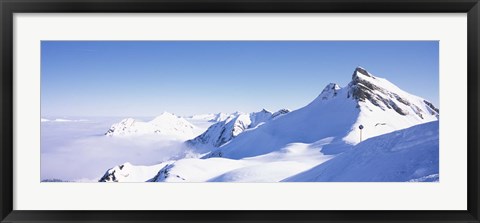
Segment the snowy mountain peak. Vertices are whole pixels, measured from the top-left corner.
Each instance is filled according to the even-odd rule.
[[[159,116],[158,114],[157,118],[160,117],[170,117],[175,118],[179,117],[177,116],[172,113],[164,111],[165,112],[162,112]]]
[[[104,134],[107,135],[116,135],[117,133],[122,131],[122,132],[133,126],[136,121],[135,119],[131,118],[127,118],[120,121],[121,122],[112,125],[110,129]]]
[[[357,66],[352,76],[352,80],[361,75],[368,77],[371,77],[375,79],[376,78],[365,69],[363,67]]]
[[[411,94],[404,91],[384,78],[373,75],[364,68],[356,67],[351,81],[347,86],[342,88],[334,83],[328,84],[317,98],[304,107],[284,115],[280,118],[272,121],[266,122],[254,130],[245,132],[205,157],[214,157],[218,156],[232,158],[250,157],[268,153],[284,147],[291,143],[312,143],[327,138],[333,138],[336,143],[346,143],[350,145],[354,145],[366,139],[394,131],[420,124],[439,120],[439,110],[433,104],[422,98]],[[325,153],[335,153],[336,149],[324,150]],[[360,125],[364,126],[363,130],[358,129]],[[360,132],[362,135],[360,140]]]
[[[154,123],[167,121],[182,120],[184,121],[184,119],[171,113],[167,112],[163,112],[163,113],[156,117],[151,121],[149,122]]]
[[[199,114],[186,117],[187,119],[196,120],[202,120],[210,122],[218,122],[223,121],[229,118],[233,114],[221,113],[212,113],[208,114]]]
[[[369,72],[362,68],[357,67],[352,77],[352,81],[348,85],[348,92],[347,97],[351,97],[362,104],[372,104],[382,110],[393,110],[397,113],[403,116],[411,114],[417,115],[420,119],[424,119],[425,114],[433,115],[438,118],[439,110],[429,102],[419,97],[410,94],[402,90],[387,80],[382,78],[378,78],[370,74]]]
[[[236,111],[231,114],[231,115],[236,116],[238,116],[245,113],[238,111]]]
[[[322,100],[326,100],[331,98],[337,96],[337,92],[341,89],[340,86],[335,83],[330,83],[324,88],[319,96],[320,99]]]
[[[197,135],[198,131],[197,127],[192,124],[184,119],[180,117],[174,115],[171,113],[165,112],[148,122],[139,121],[132,118],[124,119],[118,123],[112,125],[105,135],[110,136],[117,136],[140,135],[156,134],[172,136],[179,139],[187,139],[192,138]]]
[[[210,126],[205,132],[193,139],[187,141],[187,143],[197,148],[204,148],[219,147],[225,144],[248,129],[252,129],[263,124],[272,120],[277,117],[285,114],[290,111],[287,109],[282,109],[274,113],[271,112],[263,108],[260,112],[254,112],[247,114],[237,112],[231,115],[226,119],[222,121],[216,123]]]
[[[264,108],[259,112],[264,113],[271,113],[271,112]]]
[[[360,101],[371,100],[375,99],[376,92],[377,93],[386,93],[385,89],[382,87],[377,85],[381,83],[377,81],[376,83],[372,82],[373,78],[369,78],[373,76],[368,75],[364,75],[357,71],[358,67],[352,76],[352,80],[351,81],[348,85],[349,93],[348,91],[348,96]]]
[[[357,126],[363,123],[369,123],[377,129],[383,128],[388,129],[387,126],[391,124],[391,130],[384,132],[383,130],[371,135],[379,135],[380,132],[385,133],[393,130],[412,126],[413,125],[438,120],[439,116],[439,110],[433,104],[422,98],[411,94],[404,91],[386,79],[374,76],[363,68],[357,67],[352,77],[352,81],[348,85],[346,89],[347,93],[347,97],[356,100],[357,106],[361,112],[356,124]],[[359,130],[355,129],[344,139],[352,142]],[[373,115],[374,118],[367,118]]]

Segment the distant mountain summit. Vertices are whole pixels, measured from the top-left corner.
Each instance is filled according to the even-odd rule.
[[[357,67],[353,73],[351,82],[347,85],[346,89],[343,89],[334,83],[328,84],[316,100],[327,100],[337,96],[339,91],[347,91],[347,98],[354,98],[358,103],[367,107],[373,105],[384,111],[392,109],[399,114],[405,116],[414,113],[421,119],[423,119],[425,114],[430,115],[435,115],[438,119],[439,109],[435,107],[432,103],[421,98],[410,94],[402,90],[387,80],[382,78],[376,77],[361,67]]]
[[[352,145],[360,143],[360,124],[365,127],[362,131],[362,140],[427,122],[436,121],[439,117],[439,109],[423,98],[413,95],[402,90],[387,80],[373,75],[363,68],[357,67],[354,71],[350,83],[343,88],[334,83],[328,84],[314,100],[303,108],[287,113],[276,119],[265,123],[252,131],[244,132],[229,143],[222,146],[222,143],[214,144],[220,148],[204,158],[219,156],[236,159],[269,153],[285,146],[290,143],[311,143],[326,138],[332,138],[334,142],[342,142]],[[329,151],[325,148],[324,152]]]
[[[229,116],[224,120],[216,123],[211,126],[203,133],[197,137],[191,140],[187,141],[187,143],[195,147],[206,148],[220,147],[237,136],[248,129],[252,129],[264,123],[274,119],[289,112],[289,109],[282,109],[274,113],[271,112],[265,109],[258,112],[253,112],[248,114],[236,113]]]
[[[118,123],[112,125],[105,135],[110,136],[123,136],[140,135],[157,134],[162,135],[169,136],[180,139],[190,139],[196,136],[197,127],[192,124],[184,119],[171,113],[165,112],[160,115],[156,117],[152,120],[148,122],[141,121],[130,118],[124,119]]]
[[[438,117],[440,111],[433,104],[423,99],[405,92],[385,79],[375,77],[362,68],[358,66],[352,76],[352,81],[348,84],[349,92],[348,97],[351,96],[360,102],[364,102],[368,101],[374,105],[381,108],[382,110],[391,109],[404,116],[414,113],[420,118],[422,119],[425,114],[433,115]]]
[[[187,117],[188,119],[197,120],[201,120],[211,122],[218,122],[226,120],[228,117],[232,115],[233,114],[221,113],[217,113],[213,114],[206,114],[194,115]],[[238,112],[236,113],[232,113],[234,114],[238,114]]]

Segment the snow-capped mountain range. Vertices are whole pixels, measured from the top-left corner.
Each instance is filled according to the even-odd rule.
[[[214,122],[214,123],[226,120],[228,118],[233,115],[239,115],[242,113],[238,112],[234,112],[236,113],[229,114],[225,113],[207,114],[194,115],[187,117],[188,119],[195,120],[201,120],[210,122]]]
[[[212,125],[203,133],[195,138],[186,142],[194,147],[206,147],[208,148],[219,147],[228,142],[243,132],[249,129],[252,129],[258,126],[274,119],[290,111],[286,109],[282,109],[274,113],[271,112],[265,109],[258,112],[253,112],[249,114],[236,113],[228,116],[225,120],[216,123]]]
[[[102,181],[128,181],[134,178],[144,181],[163,182],[204,182],[209,181],[256,182],[303,181],[419,181],[438,180],[438,130],[439,110],[431,102],[402,90],[387,80],[373,75],[361,67],[357,67],[354,71],[350,82],[344,88],[334,83],[328,84],[312,102],[301,108],[293,111],[283,110],[274,113],[264,110],[247,114],[232,114],[221,120],[216,121],[204,132],[190,138],[185,142],[194,149],[198,148],[204,154],[202,158],[188,158],[173,160],[151,167],[151,173],[156,171],[156,175],[137,177],[135,167],[120,171],[118,166],[108,170]],[[395,171],[404,173],[400,175],[394,175]],[[210,117],[203,117],[207,120],[214,120]],[[133,176],[127,180],[124,175]],[[356,167],[363,171],[359,174]],[[113,129],[121,129],[124,125]],[[359,125],[364,127],[361,131]],[[140,175],[147,171],[143,170]]]
[[[180,139],[190,139],[196,136],[199,132],[198,128],[183,118],[167,112],[166,111],[152,120],[147,122],[140,121],[132,118],[128,118],[124,119],[118,123],[113,124],[104,135],[111,136],[123,136],[140,135],[157,134],[165,136],[168,136]]]
[[[359,66],[353,73],[351,81],[344,89],[333,83],[327,85],[316,99],[304,107],[289,113],[279,118],[266,123],[255,130],[246,132],[222,147],[208,155],[208,157],[224,157],[237,159],[265,154],[280,149],[291,143],[312,143],[322,138],[333,137],[335,142],[343,142],[354,145],[360,142],[360,131],[359,126],[363,124],[362,136],[363,140],[397,130],[424,123],[438,120],[439,110],[429,102],[422,98],[410,94],[398,88],[387,80],[372,75]]]

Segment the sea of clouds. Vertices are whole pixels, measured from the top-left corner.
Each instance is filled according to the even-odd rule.
[[[106,118],[100,117],[90,118],[62,119],[71,121],[41,121],[41,180],[53,179],[57,179],[65,181],[76,181],[87,182],[96,181],[110,168],[114,166],[129,162],[134,165],[153,165],[171,159],[177,159],[191,153],[182,141],[172,140],[158,135],[125,137],[113,137],[103,135],[113,123],[120,121],[123,118]]]

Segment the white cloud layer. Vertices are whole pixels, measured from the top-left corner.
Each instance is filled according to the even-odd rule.
[[[127,162],[129,162],[135,165],[152,165],[172,158],[184,156],[189,151],[182,141],[176,141],[167,139],[158,135],[146,136],[122,137],[111,137],[103,135],[111,123],[112,119],[101,119],[87,122],[52,123],[42,123],[41,160],[41,179],[81,180],[82,181],[95,180],[101,177],[108,168]]]

